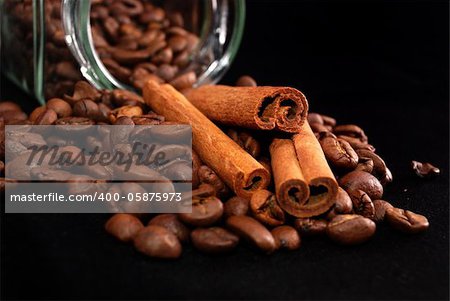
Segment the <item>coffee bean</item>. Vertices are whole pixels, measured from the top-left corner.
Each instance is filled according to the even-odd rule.
[[[335,211],[340,214],[347,214],[352,212],[353,206],[352,201],[350,197],[346,191],[340,187],[338,187],[338,192],[336,198],[335,207]]]
[[[363,171],[368,173],[372,173],[374,165],[373,160],[369,158],[363,157],[359,157],[357,167],[356,165],[355,170],[359,171]]]
[[[329,136],[333,136],[336,140],[336,136],[334,134],[331,134],[330,130],[328,127],[322,124],[318,123],[311,123],[310,126],[313,132],[316,133],[320,134],[325,133],[330,133],[331,135]]]
[[[53,110],[48,108],[40,114],[36,119],[34,123],[36,125],[50,125],[54,123],[58,118],[56,112]]]
[[[186,48],[187,44],[187,41],[185,37],[181,35],[174,35],[176,36],[172,36],[168,41],[168,44],[174,52],[178,52],[182,51]]]
[[[256,81],[251,77],[247,75],[243,75],[245,76],[241,76],[236,82],[236,86],[237,86],[256,87],[257,85]]]
[[[326,231],[328,223],[327,221],[322,219],[304,218],[297,218],[299,219],[295,219],[294,224],[295,227],[302,237],[303,236],[314,236],[324,234]]]
[[[321,115],[316,113],[309,112],[308,115],[307,119],[309,124],[317,123],[318,124],[323,125],[324,123],[324,121]]]
[[[189,242],[190,231],[184,224],[179,221],[177,215],[173,214],[160,214],[155,217],[149,221],[148,225],[153,225],[160,226],[165,228],[171,232],[176,235],[180,242]]]
[[[359,157],[361,157],[370,158],[373,162],[373,169],[372,174],[380,180],[386,178],[387,170],[387,169],[386,165],[384,161],[381,157],[369,150],[361,149],[359,149],[356,151]]]
[[[412,161],[411,164],[412,168],[416,174],[417,175],[422,178],[431,178],[436,176],[440,174],[440,169],[434,166],[430,163],[423,163],[416,161]]]
[[[359,126],[350,124],[348,125],[339,125],[334,127],[333,129],[333,133],[338,136],[343,135],[351,137],[358,138],[361,142],[366,143],[368,142],[368,139],[364,132]]]
[[[217,197],[224,198],[229,194],[229,191],[227,187],[224,183],[217,175],[214,171],[207,166],[203,165],[199,168],[198,172],[198,176],[201,183],[204,183],[211,184],[215,189]]]
[[[193,243],[194,247],[203,252],[208,253],[223,253],[228,252],[234,249],[237,245],[239,241],[239,237],[227,230],[220,227],[212,227],[210,228],[198,228],[192,231],[191,235],[191,239]]]
[[[48,100],[46,104],[47,108],[52,109],[57,113],[58,118],[68,117],[68,116],[72,115],[72,109],[70,105],[65,101],[63,99],[57,98],[53,98],[49,100]]]
[[[228,228],[239,236],[247,240],[261,250],[266,253],[271,253],[276,250],[277,246],[275,240],[273,236],[263,225],[253,218],[246,216],[231,216],[226,220],[226,224]]]
[[[393,228],[402,232],[407,233],[413,234],[418,233],[425,231],[429,227],[429,223],[426,217],[407,210],[405,210],[398,208],[386,208],[385,218],[388,222]]]
[[[236,196],[234,196],[224,203],[224,216],[227,218],[231,216],[235,216],[246,215],[249,211],[249,200]]]
[[[362,216],[358,215],[351,215],[347,214],[345,215],[339,215],[334,218],[328,225],[327,230],[328,237],[334,241],[338,243],[346,245],[350,245],[359,244],[364,242],[374,235],[376,228],[375,223],[371,220]]]
[[[83,99],[76,102],[73,107],[73,112],[74,116],[85,117],[95,120],[98,118],[99,114],[99,109],[97,103],[89,99]]]
[[[320,138],[320,142],[321,146],[328,161],[333,166],[338,169],[351,170],[357,166],[358,162],[358,156],[349,143],[344,140],[339,139],[331,136],[325,136]]]
[[[339,179],[339,185],[347,191],[352,190],[360,190],[364,191],[368,195],[370,199],[380,199],[383,194],[383,187],[377,178],[370,174],[366,172],[360,171],[352,171]]]
[[[88,128],[92,125],[96,124],[95,123],[94,121],[88,118],[82,117],[64,117],[66,118],[61,118],[57,120],[56,120],[55,124],[57,125],[61,125],[65,126],[70,125],[75,125],[78,127],[73,127],[74,130],[83,130],[83,127],[79,127],[82,125],[86,126]],[[65,127],[65,129],[69,129],[69,127]]]
[[[39,116],[45,111],[47,107],[45,106],[40,106],[36,108],[30,113],[29,120],[34,123]]]
[[[18,111],[21,112],[22,110],[20,106],[14,102],[10,101],[1,101],[0,104],[0,112],[14,111]]]
[[[115,237],[121,241],[126,242],[132,241],[139,231],[144,228],[143,224],[139,219],[132,215],[128,214],[115,214],[109,219],[105,225],[105,228],[107,232]]]
[[[171,81],[168,83],[171,85],[176,89],[182,91],[180,90],[191,88],[196,81],[197,79],[196,74],[193,72],[190,72],[183,74],[175,78]]]
[[[389,202],[382,200],[374,200],[373,203],[375,211],[375,214],[372,220],[373,220],[378,223],[383,221],[385,217],[386,210],[390,208],[394,208]]]
[[[285,223],[285,216],[284,212],[278,204],[276,197],[272,192],[265,190],[257,190],[252,196],[250,202],[250,206],[253,216],[257,219],[264,224],[271,226],[279,226]]]
[[[336,125],[336,120],[333,118],[329,116],[321,114],[322,120],[323,120],[323,124],[326,125],[333,127]]]
[[[134,245],[137,250],[142,253],[151,257],[154,257],[168,259],[174,259],[180,257],[182,251],[182,247],[177,237],[170,231],[163,227],[154,225],[150,225],[140,230],[137,234],[134,239]]]
[[[348,192],[351,198],[353,205],[353,209],[355,213],[371,219],[373,219],[375,214],[375,209],[371,199],[370,198],[364,191],[357,189],[355,190],[348,190]]]
[[[192,213],[180,213],[179,216],[180,220],[188,224],[195,226],[204,227],[209,226],[213,224],[219,220],[222,216],[223,212],[223,205],[221,201],[217,198],[213,196],[203,198],[193,198],[192,203]]]
[[[281,226],[279,226],[273,229],[271,232],[274,238],[276,243],[277,249],[283,248],[289,250],[294,250],[299,249],[301,242],[300,237],[298,233],[293,227],[285,225]]]
[[[235,130],[231,129],[229,129],[227,133],[228,136],[240,146],[249,153],[252,157],[256,158],[259,156],[261,148],[259,142],[248,133],[244,131],[239,132]]]
[[[122,106],[110,112],[109,119],[111,123],[114,123],[119,117],[124,116],[130,117],[139,116],[143,114],[142,108],[138,106]]]
[[[366,142],[361,142],[360,139],[343,135],[338,135],[337,137],[342,140],[344,140],[348,142],[351,146],[352,148],[356,150],[360,149],[364,149],[368,150],[372,152],[375,152],[375,147],[374,147]]]

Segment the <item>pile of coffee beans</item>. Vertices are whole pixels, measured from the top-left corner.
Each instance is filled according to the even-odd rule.
[[[191,32],[196,29],[186,22],[183,13],[172,7],[164,8],[153,4],[157,1],[141,0],[94,0],[92,4],[90,17],[93,42],[98,55],[106,67],[114,77],[123,83],[140,89],[147,80],[152,79],[159,82],[168,82],[178,89],[189,88],[197,81],[196,75],[207,66],[208,62],[202,63],[192,58],[193,53],[199,43],[199,37]],[[61,18],[61,0],[45,0],[44,5],[45,42],[44,51],[44,92],[46,98],[61,97],[65,94],[70,95],[73,91],[74,84],[83,78],[76,61],[66,44]],[[33,64],[33,0],[23,1],[6,1],[5,9],[13,25],[14,37],[10,42],[12,47],[5,48],[6,55],[12,59],[11,61],[23,63],[22,69],[14,65],[14,70],[26,70],[22,76],[32,85],[34,73],[28,71]]]
[[[340,125],[331,117],[315,113],[309,113],[308,120],[320,144],[340,186],[334,205],[327,213],[311,218],[294,218],[283,211],[278,205],[272,183],[267,190],[259,191],[249,200],[236,196],[209,166],[205,165],[194,151],[193,162],[185,171],[193,174],[192,213],[168,214],[133,214],[119,213],[112,216],[105,225],[106,231],[121,241],[134,244],[137,250],[151,257],[166,258],[179,258],[183,248],[190,243],[198,250],[205,253],[222,253],[232,251],[241,242],[247,243],[268,254],[280,249],[295,250],[299,248],[303,238],[314,236],[325,236],[338,243],[348,245],[363,243],[374,235],[378,224],[386,221],[393,229],[407,233],[420,233],[430,226],[426,217],[407,210],[397,208],[382,198],[384,187],[393,181],[392,174],[381,157],[375,152],[375,147],[369,144],[367,135],[358,125]],[[172,124],[150,110],[139,95],[123,90],[98,90],[81,80],[74,85],[72,95],[49,99],[46,105],[37,108],[28,116],[13,101],[0,102],[1,141],[0,154],[4,159],[4,124],[33,124],[40,125],[61,124],[65,125],[122,124],[137,125]],[[271,163],[268,154],[269,141],[255,132],[233,128],[224,128],[225,132],[245,150],[259,161],[270,173]],[[122,193],[141,191],[138,183],[127,183],[116,187],[117,191]],[[424,174],[435,174],[439,171],[430,165],[417,162],[412,166]],[[236,84],[254,86],[256,82],[246,75],[240,78]],[[3,171],[4,165],[2,160],[0,166]],[[2,187],[6,180],[2,178]]]

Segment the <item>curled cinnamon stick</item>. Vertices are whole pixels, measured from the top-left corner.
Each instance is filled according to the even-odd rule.
[[[254,191],[266,188],[270,181],[270,176],[268,172],[264,167],[223,132],[198,110],[180,93],[171,86],[167,84],[161,85],[152,81],[148,81],[143,89],[143,95],[146,102],[156,113],[165,116],[166,120],[192,125],[193,147],[202,160],[216,172],[237,195],[245,198],[250,199]]]
[[[293,88],[285,87],[270,87],[266,86],[252,87],[235,87],[220,85],[211,85],[188,90],[184,92],[189,101],[211,120],[226,125],[243,127],[253,129],[270,130],[275,129],[286,132],[294,133],[298,132],[301,126],[305,121],[308,109],[308,103],[304,95],[299,91]]]
[[[307,204],[309,196],[309,188],[306,182],[300,167],[292,140],[288,139],[274,139],[270,146],[270,150],[273,174],[278,205],[288,213],[295,216],[302,217],[310,216],[308,204]]]
[[[327,162],[321,147],[310,127],[308,122],[304,122],[299,133],[293,136],[294,145],[301,170],[305,179],[309,186],[310,192],[309,200],[305,203],[302,211],[296,216],[303,217],[317,216],[327,211],[334,204],[338,189],[338,185],[332,172]]]

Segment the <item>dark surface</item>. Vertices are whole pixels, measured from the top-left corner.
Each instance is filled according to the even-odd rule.
[[[131,246],[120,244],[106,234],[102,228],[107,215],[2,215],[2,299],[98,299],[164,299],[168,298],[207,299],[449,299],[449,191],[448,14],[448,3],[443,1],[334,2],[320,1],[248,1],[248,14],[246,31],[240,52],[224,81],[231,84],[242,73],[252,74],[261,85],[290,85],[301,89],[309,99],[311,110],[335,116],[339,123],[355,123],[362,126],[394,174],[394,182],[386,188],[385,198],[395,205],[426,215],[431,225],[427,233],[411,236],[397,233],[385,226],[378,227],[376,236],[366,244],[354,247],[341,247],[321,238],[303,241],[301,250],[297,252],[280,252],[270,256],[262,255],[243,245],[231,254],[217,257],[205,256],[187,247],[180,260],[173,262],[158,261],[141,256]],[[429,161],[441,168],[441,176],[432,180],[418,179],[410,169],[410,160]],[[8,81],[2,80],[3,99],[26,100]]]

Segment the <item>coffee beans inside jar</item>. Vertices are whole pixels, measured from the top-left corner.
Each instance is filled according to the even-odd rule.
[[[426,216],[395,207],[395,203],[383,199],[384,187],[393,180],[387,165],[368,142],[368,138],[363,129],[355,125],[339,125],[333,117],[309,112],[308,120],[340,185],[332,207],[326,213],[306,218],[293,218],[279,206],[276,193],[271,186],[266,190],[259,190],[249,199],[234,194],[233,189],[226,184],[211,167],[204,163],[199,155],[194,152],[192,165],[186,171],[193,174],[193,208],[191,213],[149,215],[120,213],[112,216],[105,224],[106,232],[123,242],[133,244],[138,251],[151,257],[171,259],[180,257],[184,248],[191,244],[200,252],[217,254],[233,251],[241,243],[267,254],[277,251],[292,251],[308,245],[308,239],[312,236],[326,237],[340,244],[352,245],[367,242],[376,232],[377,224],[387,221],[391,229],[406,233],[421,233],[430,226]],[[2,125],[0,155],[4,159],[4,124],[75,125],[114,124],[132,125],[137,124],[174,124],[151,110],[140,95],[119,89],[111,91],[97,90],[85,82],[76,82],[71,88],[73,92],[60,98],[51,98],[45,106],[37,107],[28,117],[13,101],[0,102],[0,121]],[[233,141],[258,162],[262,162],[265,169],[271,172],[271,162],[268,155],[268,138],[263,139],[257,133],[238,128],[227,128],[225,131]],[[114,41],[121,47],[127,43],[119,41],[121,32],[143,40],[150,33],[134,28],[133,23],[116,24],[108,18],[112,8],[94,7],[98,18],[107,21],[102,28],[110,44]],[[170,55],[164,52],[179,53],[188,47],[187,42],[177,35],[186,33],[172,28],[169,38],[155,60],[162,66]],[[156,8],[151,9],[152,14],[141,14],[142,7],[125,7],[136,22],[147,18],[156,22],[181,22],[177,16],[165,20],[164,13]],[[41,179],[57,173],[60,179],[74,179],[63,171],[41,169],[16,171]],[[133,56],[127,57],[129,49],[123,52],[118,46],[112,56],[127,64],[141,60]],[[127,183],[127,185],[115,185],[111,189],[115,191],[143,191],[138,183]],[[237,80],[240,86],[256,86],[256,82],[247,76]],[[26,141],[39,141],[39,136],[27,133]],[[83,127],[75,127],[72,135],[83,135]],[[106,181],[108,173],[98,170],[95,175],[102,175]],[[155,129],[153,134],[164,136],[164,131]],[[114,5],[114,11],[120,11],[123,7]],[[111,135],[111,139],[121,139],[118,135]],[[134,171],[145,177],[145,171]],[[17,150],[24,143],[18,140]],[[0,160],[1,173],[5,165]],[[2,188],[7,179],[1,178]],[[172,50],[163,50],[168,46]],[[153,24],[152,29],[159,27]]]

